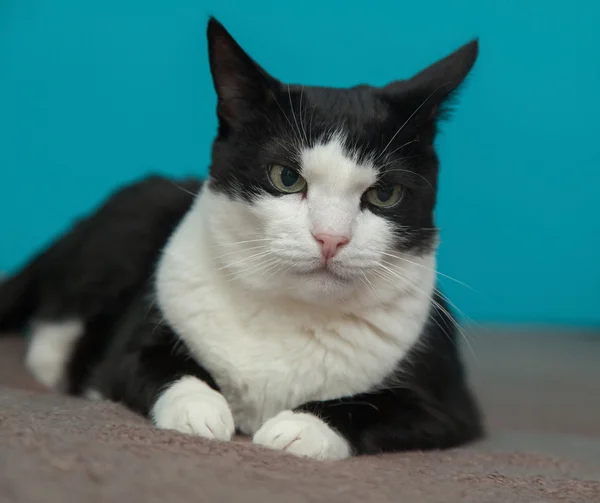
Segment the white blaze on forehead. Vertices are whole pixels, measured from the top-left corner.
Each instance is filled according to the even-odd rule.
[[[302,173],[312,189],[326,190],[330,193],[342,196],[361,195],[367,188],[375,183],[377,179],[377,171],[371,163],[359,163],[353,154],[345,151],[343,137],[338,134],[325,141],[321,142],[310,148],[304,149],[301,153],[301,159]]]
[[[377,181],[377,171],[371,163],[359,163],[356,156],[345,151],[343,137],[338,134],[310,148],[304,149],[301,154],[301,161],[302,173],[308,184],[308,201],[313,233],[325,233],[337,235],[351,235],[353,223],[360,209],[360,199],[363,193]]]

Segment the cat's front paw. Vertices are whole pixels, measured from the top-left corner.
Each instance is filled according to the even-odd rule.
[[[302,456],[322,460],[340,460],[351,456],[351,450],[347,441],[319,418],[309,413],[296,413],[292,411],[284,411],[269,420],[258,430],[253,439],[254,443],[268,448],[285,451],[298,456]]]
[[[224,397],[219,393],[198,379],[190,376],[181,379],[173,384],[164,392],[160,396],[153,407],[151,415],[154,423],[158,428],[174,430],[188,434],[197,435],[209,439],[225,441],[230,440],[235,430],[234,421],[231,411]]]

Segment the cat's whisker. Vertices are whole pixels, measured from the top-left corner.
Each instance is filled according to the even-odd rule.
[[[296,116],[291,96],[290,86],[291,85],[287,84],[287,90],[289,101],[290,106],[294,122],[296,126],[296,133],[299,140],[301,140],[301,134],[300,127],[298,123],[298,120]]]
[[[464,313],[454,302],[438,288],[436,286],[435,292],[443,299],[456,311],[457,311],[461,318],[467,321],[470,325],[474,325],[478,331],[480,330],[486,333],[488,332],[487,328],[482,325],[469,316]]]
[[[392,143],[397,136],[404,128],[410,121],[421,109],[431,98],[440,88],[441,86],[437,88],[430,94],[424,100],[400,127],[397,131],[392,137],[379,155],[378,158],[379,160]]]
[[[276,266],[264,279],[265,282],[269,281],[272,277],[279,273],[283,268],[284,267],[280,264],[277,264],[277,268]],[[262,274],[265,274],[269,271],[266,271]]]
[[[425,292],[412,282],[405,276],[398,273],[389,268],[383,264],[379,266],[383,268],[398,279],[407,283],[419,292],[425,295],[430,301],[432,305],[443,313],[453,324],[461,336],[462,336],[471,352],[474,357],[476,356],[472,346],[466,334],[462,328],[450,313],[430,295]]]
[[[232,271],[225,275],[225,278],[230,279],[241,279],[244,275],[255,274],[262,271],[262,269],[280,261],[279,257],[270,257],[260,257],[264,259],[257,264],[252,264],[249,268],[238,271]]]
[[[272,253],[271,249],[265,249],[264,245],[251,248],[255,249],[263,249],[263,250],[246,257],[242,257],[242,258],[233,262],[230,262],[216,269],[216,271],[221,271],[243,263],[245,262],[252,263]],[[194,264],[187,269],[187,273],[191,276],[194,276],[196,272],[204,270],[204,268],[201,264],[199,265]],[[187,258],[180,254],[176,254],[166,249],[164,253],[165,253],[183,262],[187,260]],[[243,249],[237,251],[231,252],[214,258],[217,260],[224,257],[247,252],[251,249]]]
[[[450,328],[444,318],[444,322],[445,328],[439,322],[433,314],[428,314],[428,319],[434,322],[440,329],[445,336],[456,346],[456,343],[448,331]],[[376,274],[382,279],[386,281],[393,286],[396,286],[396,283],[390,278],[384,274],[376,271]],[[430,296],[426,295],[429,300],[432,300]],[[411,283],[408,280],[404,279],[407,283]],[[438,311],[434,304],[433,308],[434,307]]]
[[[432,191],[436,191],[435,190],[433,186],[429,180],[422,175],[413,171],[405,169],[399,168],[395,168],[393,169],[384,171],[388,174],[397,172],[398,173],[403,172],[408,173],[412,176],[416,176],[420,178],[425,181]],[[385,166],[379,166],[380,170],[381,169],[385,168]]]
[[[464,340],[467,347],[474,359],[477,359],[477,356],[471,343],[468,334],[451,313],[440,304],[436,301],[432,300],[432,304],[435,309],[445,315],[443,318],[445,321],[443,322],[447,325],[446,320],[450,320]]]
[[[439,322],[433,315],[429,314],[428,318],[436,324],[440,329],[445,336],[456,345],[448,331],[449,327],[445,322],[446,328],[443,327]],[[397,285],[386,275],[379,271],[373,271],[377,276],[387,282],[393,286]],[[429,300],[432,298],[428,296]]]
[[[262,264],[258,266],[252,268],[248,270],[242,271],[246,276],[250,274],[264,274],[270,271],[275,267],[277,267],[281,262],[281,258],[275,257],[266,261]]]
[[[386,154],[386,159],[390,158],[396,153],[407,146],[415,143],[419,143],[419,138],[417,138],[407,142],[391,151]],[[407,159],[409,157],[404,157],[399,160]],[[420,157],[420,155],[415,155],[417,156],[410,156],[413,157]]]
[[[375,298],[376,299],[380,301],[380,299],[376,291],[368,277],[365,273],[364,271],[360,270],[362,277],[358,277],[370,290],[373,294]]]
[[[422,157],[422,155],[418,155],[404,156],[397,159],[390,159],[386,162],[385,163],[377,164],[377,166],[380,170],[384,169],[388,166],[412,159]],[[387,158],[390,154],[388,154]]]
[[[148,307],[145,314],[144,318],[147,319],[152,309],[155,305],[157,300],[156,295],[154,295],[153,294],[152,299],[149,303]]]
[[[155,326],[152,331],[153,334],[163,323],[165,318],[164,319],[164,315]]]
[[[279,260],[280,267],[277,268],[273,271],[264,279],[265,283],[272,277],[282,271],[285,266],[287,262],[284,261],[280,259]],[[284,273],[288,271],[292,268],[294,264],[293,263],[288,266]]]
[[[285,263],[280,260],[279,260],[265,270],[260,273],[264,275],[268,273],[268,277],[267,275],[264,279],[265,283],[266,282],[274,275],[281,271],[285,265]]]
[[[304,138],[306,144],[308,144],[308,138],[303,122],[302,105],[304,89],[304,86],[301,86],[300,102],[299,107],[299,120],[302,131]],[[288,93],[289,91],[289,86],[288,88]]]
[[[225,257],[243,253],[245,253],[261,249],[266,250],[266,246],[264,245],[256,245],[258,246],[253,246],[248,248],[244,248],[226,253],[215,257],[213,257],[217,260],[221,259]]]
[[[313,105],[310,119],[309,124],[309,138],[312,138],[312,127],[314,115],[316,109],[316,105]]]
[[[290,156],[290,158],[294,158],[297,157],[297,153],[293,152],[289,147],[284,144],[279,140],[277,138],[273,138],[273,142],[274,141],[286,151]]]
[[[229,268],[241,263],[254,261],[270,254],[272,254],[272,250],[263,250],[265,251],[258,252],[249,256],[233,262],[225,264],[225,265],[215,270],[220,271]]]
[[[340,300],[344,306],[346,306],[349,310],[350,308],[350,307],[347,300],[344,297],[340,297]]]
[[[274,240],[271,238],[259,238],[261,239],[242,240],[244,241],[230,242],[224,243],[217,245],[212,245],[209,247],[214,248],[220,248],[235,246],[242,244],[261,242],[270,241],[272,242]]]
[[[402,256],[395,254],[387,252],[380,252],[382,255],[392,257],[402,261],[416,266],[435,273],[440,276],[455,282],[460,285],[473,291],[476,292],[474,288],[467,284],[457,279],[443,273],[435,269],[430,268],[424,265],[406,258]],[[397,266],[396,263],[392,265]]]
[[[272,90],[270,93],[275,102],[279,108],[281,110],[282,114],[288,123],[291,128],[293,129],[293,126],[289,118],[280,104],[274,92]]]
[[[163,254],[171,257],[183,263],[188,263],[190,267],[188,269],[192,275],[197,268],[202,268],[202,266],[195,263],[189,264],[190,258],[189,256],[185,254],[183,250],[179,252],[175,252],[167,247],[163,252]],[[239,250],[234,251],[221,255],[216,256],[215,259],[218,259],[228,255],[233,255],[237,253],[241,253],[255,249],[263,248],[266,250],[265,245],[261,245],[248,248],[244,248]]]
[[[199,193],[195,193],[188,190],[178,184],[173,180],[169,180],[171,184],[175,186],[177,188],[185,193],[190,195],[194,197],[194,198],[198,197]]]
[[[395,162],[395,160],[391,158],[394,154],[406,147],[412,144],[420,142],[418,138],[409,141],[389,152],[385,155],[386,162],[382,167],[389,165],[391,163]],[[377,160],[381,159],[381,155],[380,155],[375,159]],[[398,160],[405,160],[409,158],[407,157],[402,157],[404,158]],[[414,157],[416,156],[412,156],[410,157]]]
[[[466,317],[462,310],[461,310],[450,300],[448,296],[443,293],[440,289],[436,287],[434,290],[440,297],[444,300],[456,311],[463,317]]]

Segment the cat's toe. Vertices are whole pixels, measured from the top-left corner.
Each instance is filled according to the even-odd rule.
[[[187,377],[174,384],[161,395],[154,406],[152,412],[152,419],[157,428],[175,430],[183,433],[201,436],[205,438],[224,441],[230,440],[235,430],[234,421],[231,411],[224,397],[194,377]]]
[[[284,411],[268,421],[258,430],[253,439],[254,443],[268,448],[285,451],[298,456],[308,457],[321,460],[339,460],[351,456],[351,450],[347,441],[320,419],[312,414],[304,413],[295,413],[291,411]]]
[[[209,439],[226,441],[231,439],[234,430],[233,421],[231,414],[226,405],[205,396],[192,396],[180,397],[170,405],[170,409],[155,415],[154,420],[155,424],[158,428],[175,430],[183,433],[197,435]]]

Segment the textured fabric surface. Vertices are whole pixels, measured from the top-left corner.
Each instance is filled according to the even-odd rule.
[[[466,349],[472,381],[486,413],[489,435],[485,441],[460,449],[441,452],[419,452],[356,458],[340,462],[322,463],[259,449],[242,438],[230,443],[215,443],[152,428],[147,422],[118,405],[105,402],[88,402],[45,392],[22,370],[23,342],[14,338],[0,339],[0,503],[119,502],[262,502],[408,502],[480,502],[600,502],[600,336],[595,334],[505,333],[492,332],[472,337],[471,347]]]

